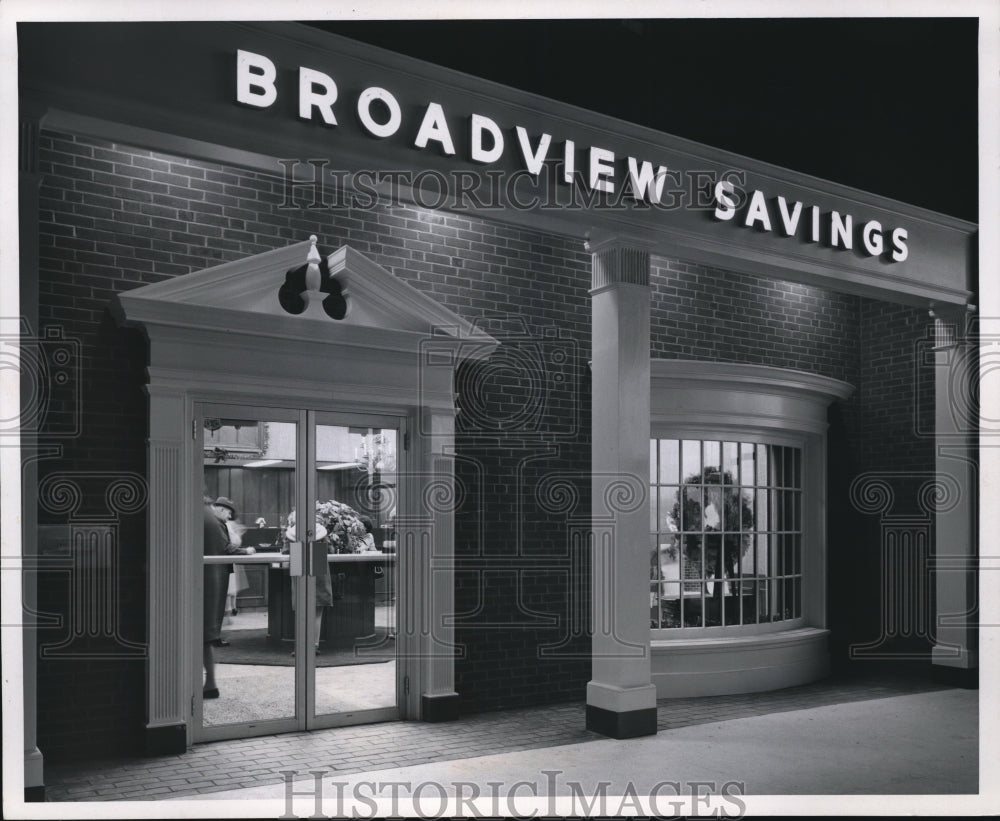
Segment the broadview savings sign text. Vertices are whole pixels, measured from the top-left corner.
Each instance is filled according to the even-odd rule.
[[[714,218],[752,229],[836,248],[853,249],[864,255],[902,263],[908,256],[906,228],[884,228],[878,220],[856,221],[851,214],[832,211],[824,215],[819,206],[790,201],[781,195],[769,203],[763,191],[753,189],[747,197],[728,179],[721,179],[714,185]],[[628,177],[619,183],[616,179],[615,152],[598,146],[588,146],[585,151],[584,177],[591,190],[614,195],[617,186],[635,201],[655,205],[661,204],[669,168],[627,156]],[[278,100],[277,67],[267,56],[238,49],[236,71],[236,102],[255,108],[270,108]],[[565,139],[560,147],[553,147],[552,135],[545,133],[532,137],[522,125],[514,125],[520,161],[527,172],[537,178],[548,160],[561,160],[562,181],[569,185],[577,184],[577,147],[574,140]],[[403,126],[402,109],[396,97],[384,87],[370,86],[363,89],[353,103],[359,124],[369,136],[381,140],[396,135]],[[338,87],[334,78],[321,71],[302,66],[298,68],[298,118],[309,121],[318,117],[329,127],[337,126]],[[485,165],[498,162],[505,152],[504,130],[491,118],[472,112],[467,139],[470,160]],[[434,144],[446,156],[456,156],[455,142],[442,105],[436,102],[428,102],[413,135],[413,147],[423,150]]]

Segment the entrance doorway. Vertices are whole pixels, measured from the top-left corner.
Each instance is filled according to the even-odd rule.
[[[330,413],[309,409],[202,403],[195,405],[199,477],[205,531],[196,546],[202,595],[193,597],[198,613],[194,658],[194,741],[202,741],[397,719],[406,674],[396,654],[396,627],[400,593],[396,570],[396,520],[399,501],[397,475],[402,473],[400,445],[404,418]]]

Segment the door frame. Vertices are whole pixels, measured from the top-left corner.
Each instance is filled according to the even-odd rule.
[[[316,667],[314,654],[307,649],[315,643],[315,621],[310,617],[315,607],[315,574],[307,571],[292,580],[298,599],[305,605],[295,609],[294,715],[248,722],[205,726],[202,693],[203,674],[200,636],[203,620],[203,531],[200,517],[194,518],[188,543],[194,548],[189,561],[195,567],[192,606],[186,610],[190,621],[184,632],[194,638],[190,651],[192,710],[190,730],[192,743],[312,730],[399,719],[413,660],[406,661],[396,656],[394,706],[316,715]],[[310,510],[316,498],[316,427],[321,424],[390,429],[397,431],[397,475],[407,475],[407,452],[402,446],[407,433],[406,415],[296,407],[281,403],[216,402],[197,400],[192,401],[193,433],[202,433],[204,417],[209,414],[262,421],[291,422],[296,423],[294,508],[298,510]],[[204,464],[202,437],[193,436],[191,444],[194,475],[190,484],[197,498],[192,500],[193,510],[200,510]],[[406,611],[400,604],[407,601],[409,586],[400,579],[396,584],[397,614]],[[308,541],[301,546],[304,567],[308,567]],[[405,509],[405,503],[397,487],[397,509]]]
[[[191,560],[192,529],[201,507],[200,488],[191,488],[196,462],[191,442],[198,439],[194,402],[319,409],[404,417],[409,438],[408,471],[398,490],[407,507],[397,518],[397,581],[409,591],[409,607],[397,618],[397,655],[410,665],[409,686],[398,704],[402,719],[443,720],[457,713],[459,697],[455,690],[454,593],[455,371],[461,362],[487,358],[498,341],[347,245],[327,256],[328,272],[343,288],[349,309],[342,321],[331,319],[315,301],[300,315],[285,313],[276,296],[284,271],[319,263],[315,238],[303,242],[117,294],[114,311],[120,322],[140,327],[149,340],[148,391],[149,396],[147,590],[146,750],[160,754],[183,752],[193,741],[190,648],[197,639],[189,617],[196,566]]]

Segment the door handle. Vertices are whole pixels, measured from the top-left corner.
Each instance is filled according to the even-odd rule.
[[[318,568],[322,567],[321,562],[325,563],[327,560],[327,546],[325,542],[319,541],[314,542],[310,542],[309,561],[308,575],[312,576],[316,576]]]
[[[289,574],[294,577],[304,575],[304,551],[302,542],[290,542],[288,546],[289,548]]]

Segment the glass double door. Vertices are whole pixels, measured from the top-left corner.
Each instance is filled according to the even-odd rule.
[[[351,416],[298,409],[202,404],[196,408],[203,515],[198,552],[201,616],[195,627],[195,667],[193,708],[196,741],[397,719],[401,676],[395,652],[397,471],[402,420],[394,417]]]

